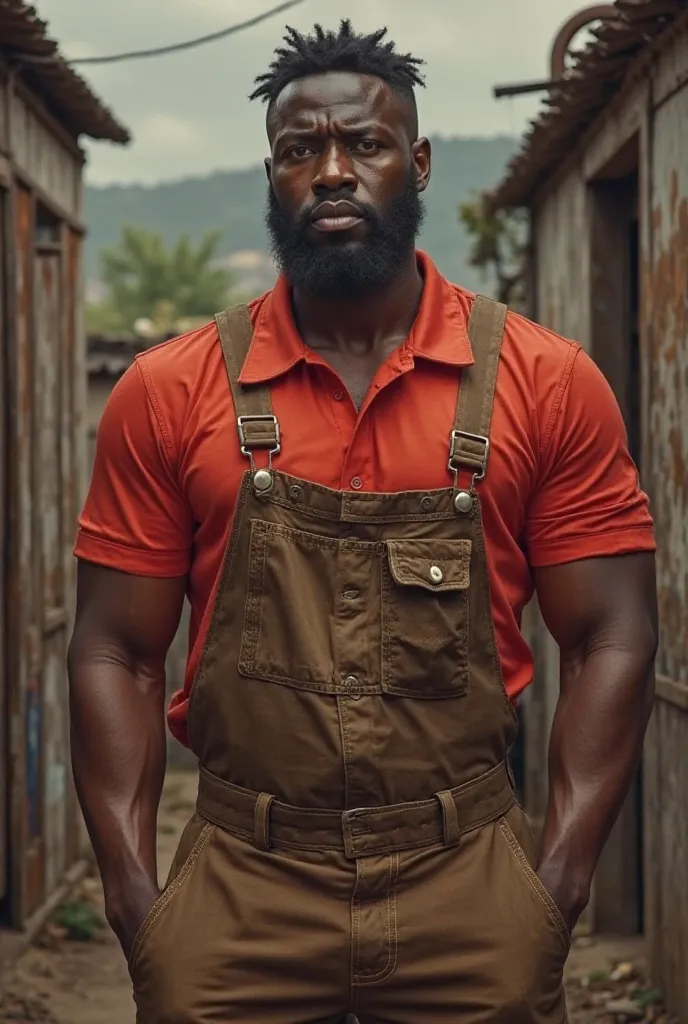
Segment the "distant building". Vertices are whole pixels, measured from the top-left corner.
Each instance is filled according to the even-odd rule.
[[[81,327],[82,179],[84,155],[78,144],[81,135],[125,144],[129,135],[62,58],[31,7],[19,0],[1,0],[0,15],[0,318],[2,324],[0,450],[0,723],[0,925],[18,930],[41,917],[85,852],[85,841],[71,780],[66,669],[66,650],[74,609],[74,564],[71,554],[77,510],[83,498],[85,479],[85,353]],[[0,932],[0,954],[11,932]]]
[[[688,8],[684,0],[617,0],[618,19],[605,23],[550,98],[550,105],[530,130],[492,199],[496,208],[527,207],[531,213],[532,254],[529,313],[541,323],[580,342],[603,369],[619,400],[644,487],[650,494],[659,547],[657,563],[661,622],[657,698],[642,770],[602,858],[588,917],[594,930],[646,933],[654,978],[680,1020],[688,1020],[688,164]],[[536,821],[544,816],[547,784],[547,741],[558,693],[558,660],[556,648],[533,608],[526,628],[537,655],[537,678],[525,708],[526,750],[526,803]]]

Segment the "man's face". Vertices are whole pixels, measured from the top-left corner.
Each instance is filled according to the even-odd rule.
[[[421,195],[430,177],[430,146],[426,139],[416,140],[415,110],[383,81],[374,77],[342,72],[309,77],[292,83],[280,94],[267,120],[272,154],[266,165],[270,182],[266,219],[276,260],[293,287],[323,297],[353,297],[369,294],[392,282],[407,263],[422,221]]]

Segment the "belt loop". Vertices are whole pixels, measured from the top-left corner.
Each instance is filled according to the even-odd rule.
[[[272,805],[275,801],[275,797],[265,793],[260,793],[257,798],[254,811],[254,839],[256,847],[260,850],[266,852],[270,850],[270,812]]]
[[[458,817],[455,801],[450,791],[447,790],[436,793],[436,797],[441,807],[443,823],[443,833],[444,845],[448,847],[458,846],[461,838],[461,831],[459,826]]]

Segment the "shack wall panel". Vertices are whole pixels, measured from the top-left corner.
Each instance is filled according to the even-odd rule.
[[[83,336],[81,332],[79,292],[81,240],[75,232],[63,225],[62,236],[64,257],[62,266],[63,308],[61,415],[61,459],[64,470],[62,486],[62,526],[61,549],[65,587],[64,604],[67,624],[65,643],[72,630],[75,608],[76,564],[72,554],[77,520],[83,495],[83,481],[86,470],[84,463],[83,381],[79,377],[84,373]],[[66,840],[66,858],[71,865],[78,858],[85,847],[80,812],[71,780],[67,790],[64,809]],[[66,760],[70,763],[69,732],[67,727],[65,738]],[[66,672],[63,680],[67,687]]]
[[[647,824],[645,853],[647,865],[646,930],[654,983],[664,991],[669,1009],[682,1021],[688,1018],[688,908],[688,859],[686,855],[685,838],[688,833],[688,760],[685,755],[688,736],[688,715],[683,711],[660,700],[656,705],[649,735],[646,769],[650,768],[652,775],[650,784],[646,786],[646,816]]]
[[[43,123],[34,110],[14,92],[10,98],[10,142],[13,159],[19,171],[24,171],[37,186],[63,211],[78,222],[80,215],[80,186],[81,166],[73,153],[69,152]]]
[[[37,584],[37,548],[34,542],[33,476],[34,456],[33,415],[34,364],[33,335],[34,204],[32,194],[19,185],[13,192],[15,258],[14,262],[15,296],[13,326],[8,354],[11,405],[9,450],[10,532],[8,598],[9,633],[12,643],[9,655],[12,685],[10,696],[11,813],[13,850],[11,923],[21,926],[29,914],[40,906],[43,894],[44,861],[43,838],[43,732],[40,652],[39,595]]]
[[[586,185],[577,166],[560,184],[558,188],[543,199],[535,214],[534,240],[538,255],[536,292],[537,320],[545,326],[578,342],[588,350],[590,343],[589,293],[590,261],[587,247],[581,244],[587,228],[587,202]]]
[[[688,832],[688,702],[684,699],[688,693],[688,496],[688,305],[685,291],[688,278],[688,88],[682,87],[657,110],[646,144],[649,166],[649,208],[646,212],[643,246],[643,327],[647,397],[647,429],[644,441],[644,481],[650,494],[658,541],[657,567],[660,620],[660,648],[656,664],[663,679],[645,747],[645,832],[646,928],[654,981],[664,992],[669,1008],[683,1020],[688,1018],[688,866],[684,840]],[[663,75],[677,75],[676,64],[664,69]]]
[[[662,640],[657,671],[672,680],[688,684],[688,563],[688,457],[688,303],[685,296],[688,277],[688,88],[683,89],[657,111],[653,133],[652,198],[652,231],[650,261],[646,277],[647,302],[645,328],[649,341],[650,367],[650,395],[647,484],[650,491],[656,527],[661,540],[657,560]]]
[[[8,492],[6,484],[7,451],[6,425],[7,417],[0,414],[0,900],[6,896],[8,884],[9,850],[7,827],[8,815],[8,794],[10,785],[8,736],[8,725],[10,717],[7,662],[5,645],[7,595],[5,573],[7,561],[7,510]],[[7,192],[0,187],[0,330],[5,341],[0,357],[0,393],[7,402],[6,352],[11,304],[8,293],[9,282],[11,278],[8,264],[15,254],[10,250],[9,211],[10,204]]]
[[[68,765],[68,699],[65,668],[66,632],[69,623],[66,605],[64,523],[65,496],[72,490],[71,475],[66,472],[69,438],[65,438],[63,389],[72,368],[63,364],[70,351],[64,339],[62,253],[51,247],[46,250],[39,246],[36,256],[35,279],[35,298],[36,390],[35,394],[36,452],[35,501],[40,563],[40,586],[42,609],[42,673],[43,677],[44,835],[46,858],[45,887],[47,896],[55,889],[68,865],[66,848],[67,822],[66,806],[69,798]]]
[[[7,126],[7,81],[0,79],[0,153],[7,154],[9,147],[8,133]]]

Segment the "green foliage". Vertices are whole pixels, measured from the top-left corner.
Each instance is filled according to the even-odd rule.
[[[90,904],[77,900],[72,900],[62,905],[56,914],[55,922],[66,934],[70,940],[80,942],[90,942],[96,934],[104,929],[105,925],[100,915]]]
[[[206,318],[225,307],[233,280],[226,270],[213,266],[220,238],[219,231],[209,232],[195,245],[184,235],[168,248],[160,235],[133,225],[124,225],[119,245],[104,248],[101,253],[101,278],[110,293],[106,302],[87,308],[87,327],[90,332],[132,331],[137,320],[146,318],[160,324],[161,331],[174,330],[176,322]]]
[[[473,195],[472,199],[459,206],[459,219],[472,243],[468,262],[486,276],[490,273],[496,281],[496,297],[516,309],[524,307],[528,249],[527,232],[528,228],[527,215],[524,211],[495,211],[491,204],[489,192],[484,191]]]

